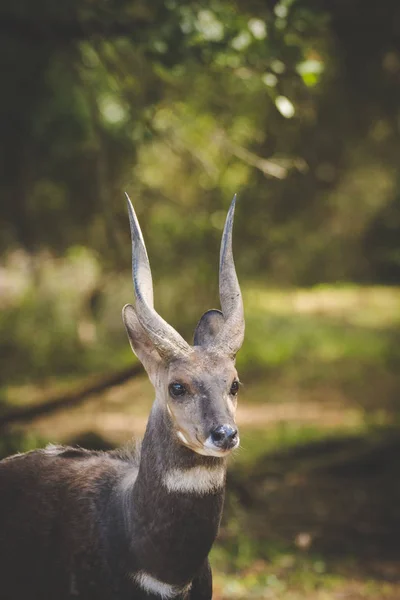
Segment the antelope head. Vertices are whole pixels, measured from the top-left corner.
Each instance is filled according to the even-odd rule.
[[[214,309],[207,311],[201,318],[194,333],[194,345],[190,346],[154,309],[152,277],[146,249],[138,221],[128,195],[127,197],[132,243],[132,270],[135,298],[135,308],[128,303],[123,309],[123,318],[132,350],[143,364],[156,391],[156,401],[169,419],[178,443],[201,455],[223,457],[240,444],[235,418],[239,380],[235,365],[235,356],[242,344],[244,336],[244,319],[242,298],[233,260],[232,247],[232,230],[236,197],[232,201],[226,220],[221,243],[219,278],[220,303],[222,311]]]

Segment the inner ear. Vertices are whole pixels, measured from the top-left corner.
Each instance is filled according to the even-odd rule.
[[[194,346],[211,346],[216,336],[221,330],[225,322],[222,312],[216,309],[211,309],[204,313],[196,327],[194,335]]]
[[[158,367],[162,363],[162,359],[155,346],[140,323],[133,306],[129,304],[124,306],[122,313],[123,319],[127,332],[129,341],[132,349],[146,370],[151,380]]]

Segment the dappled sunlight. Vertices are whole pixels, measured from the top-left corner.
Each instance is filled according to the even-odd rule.
[[[317,425],[323,429],[333,428],[342,426],[352,428],[360,426],[364,421],[364,415],[361,409],[348,408],[342,405],[337,405],[320,401],[311,402],[299,395],[298,402],[288,402],[282,401],[277,404],[270,403],[263,406],[259,404],[253,405],[247,404],[238,408],[237,416],[238,424],[244,426],[249,426],[255,428],[267,428],[278,423],[288,423],[295,422],[299,424],[313,424]]]
[[[30,433],[54,443],[66,443],[85,432],[93,432],[111,441],[114,445],[123,444],[130,441],[134,437],[139,438],[143,435],[154,394],[154,390],[146,377],[141,376],[126,384],[114,387],[102,393],[90,397],[83,403],[77,406],[39,417],[27,426]],[[24,392],[25,403],[30,396],[32,403],[43,401],[44,391],[25,386],[21,388],[11,388],[9,399],[20,398]],[[57,389],[59,394],[66,386],[60,389],[48,386],[46,390],[46,395],[54,394]]]
[[[259,576],[256,569],[254,573],[249,571],[239,577],[232,575],[226,577],[220,574],[216,575],[216,593],[212,596],[216,600],[335,600],[341,599],[358,600],[370,600],[375,597],[381,600],[398,600],[400,592],[400,586],[388,583],[384,584],[377,584],[372,580],[348,578],[343,578],[312,572],[312,562],[303,581],[294,578],[293,582],[289,582],[292,573],[290,568],[288,572],[282,571],[277,577],[275,564],[271,567],[271,574],[264,574],[268,569],[263,564],[263,575]]]
[[[295,314],[320,316],[339,320],[352,325],[376,328],[393,326],[400,323],[400,288],[393,287],[363,286],[344,286],[319,286],[309,289],[278,290],[263,288],[259,286],[249,287],[244,290],[244,295],[246,299],[246,307],[249,312],[254,309],[262,310],[268,313],[279,315]]]

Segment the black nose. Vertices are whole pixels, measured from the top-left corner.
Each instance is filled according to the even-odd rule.
[[[238,432],[237,429],[232,427],[228,425],[221,425],[214,428],[211,432],[211,438],[214,445],[220,448],[225,450],[233,448],[237,443],[237,436]]]

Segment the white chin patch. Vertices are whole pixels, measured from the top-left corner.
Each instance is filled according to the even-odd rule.
[[[240,442],[239,438],[237,438],[237,441],[234,447],[227,450],[223,450],[217,446],[215,446],[211,439],[211,436],[207,438],[203,445],[203,447],[191,445],[181,430],[177,430],[177,437],[184,445],[188,447],[193,451],[201,455],[208,456],[220,457],[224,457],[228,455],[231,451],[238,447]]]
[[[238,436],[236,443],[234,447],[226,450],[221,449],[212,442],[211,436],[206,439],[204,443],[202,451],[199,451],[199,453],[204,455],[220,457],[226,456],[233,450],[239,446],[240,440]]]

